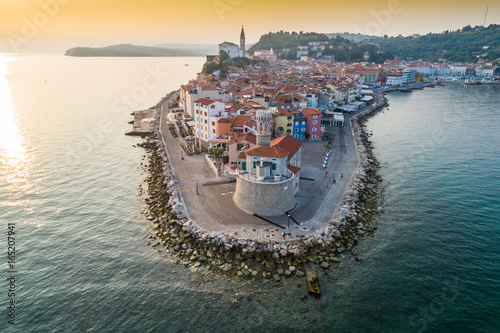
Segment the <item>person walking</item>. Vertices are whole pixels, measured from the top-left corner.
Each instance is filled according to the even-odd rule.
[[[326,171],[325,174],[326,178],[328,175],[328,171]]]
[[[319,189],[320,193],[322,192],[322,188],[321,185]]]
[[[341,173],[341,177],[339,178],[343,179],[343,173]]]

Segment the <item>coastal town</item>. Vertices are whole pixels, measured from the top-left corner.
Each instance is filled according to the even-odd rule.
[[[380,179],[376,172],[378,165],[371,152],[371,146],[364,128],[364,121],[387,105],[384,93],[395,90],[406,92],[458,80],[495,83],[495,67],[488,63],[466,64],[451,64],[416,61],[387,60],[382,65],[365,62],[347,64],[328,57],[314,58],[298,52],[296,60],[278,59],[272,50],[260,50],[249,56],[245,47],[245,34],[242,27],[239,45],[229,42],[220,43],[220,55],[207,57],[207,61],[231,64],[231,59],[247,58],[253,64],[246,66],[229,65],[227,71],[199,72],[197,77],[169,94],[152,109],[136,112],[135,134],[153,134],[142,146],[148,150],[149,160],[148,194],[144,213],[153,223],[154,234],[151,243],[179,256],[177,260],[187,266],[214,269],[228,275],[259,277],[278,281],[288,276],[308,274],[308,282],[314,281],[315,268],[305,264],[313,263],[324,269],[337,264],[346,253],[362,261],[355,248],[358,239],[376,229],[376,216],[382,209],[375,193]],[[309,44],[304,51],[321,51],[328,47],[327,43]],[[310,283],[310,291],[316,288]]]

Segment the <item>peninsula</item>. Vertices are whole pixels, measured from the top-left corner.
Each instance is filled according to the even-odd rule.
[[[378,164],[373,155],[364,124],[367,118],[387,106],[384,93],[393,90],[410,91],[434,86],[438,80],[463,78],[467,71],[480,80],[494,81],[495,67],[483,61],[473,65],[473,71],[463,70],[464,64],[451,62],[446,64],[415,61],[387,60],[381,65],[365,62],[347,64],[328,57],[311,57],[298,54],[295,60],[279,59],[273,50],[255,50],[252,56],[245,47],[245,34],[242,28],[239,43],[224,42],[219,45],[219,55],[210,58],[212,70],[198,73],[197,77],[170,94],[147,112],[148,121],[144,133],[152,133],[141,146],[147,149],[149,175],[145,192],[146,214],[154,229],[151,244],[177,256],[177,262],[197,268],[214,270],[232,276],[260,278],[278,281],[283,278],[306,275],[308,269],[315,269],[311,262],[324,269],[337,265],[346,254],[362,261],[355,247],[360,238],[376,229],[376,217],[382,210],[377,193],[380,178],[377,173]],[[312,42],[307,47],[321,50],[328,47],[328,42]]]

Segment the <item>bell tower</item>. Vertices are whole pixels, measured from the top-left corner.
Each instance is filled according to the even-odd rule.
[[[270,146],[272,127],[272,110],[257,110],[256,117],[256,124],[257,138],[256,142],[257,146],[264,146],[268,147]]]
[[[242,27],[240,37],[240,44],[241,56],[244,57],[246,56],[245,45],[245,35],[243,25]]]

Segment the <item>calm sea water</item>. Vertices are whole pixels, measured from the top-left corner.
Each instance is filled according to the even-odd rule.
[[[384,181],[384,213],[378,217],[378,230],[359,244],[361,263],[346,256],[339,268],[319,277],[324,295],[320,300],[306,296],[305,280],[289,280],[282,284],[227,280],[176,265],[171,258],[147,245],[150,226],[140,212],[142,205],[136,189],[146,176],[141,168],[143,151],[132,147],[139,139],[124,136],[132,110],[151,107],[168,92],[191,79],[201,67],[204,58],[72,58],[48,55],[14,57],[0,56],[0,214],[2,247],[6,250],[7,222],[16,222],[16,327],[8,326],[6,314],[8,282],[0,283],[0,331],[27,332],[233,332],[491,332],[500,331],[500,222],[499,87],[479,87],[448,86],[405,94],[390,94],[390,109],[368,121]],[[7,261],[4,254],[2,274],[7,278]]]

